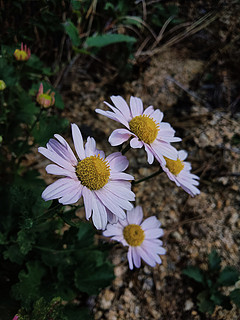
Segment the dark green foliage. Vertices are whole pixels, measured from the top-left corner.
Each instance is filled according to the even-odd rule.
[[[231,301],[239,307],[240,305],[240,290],[236,289],[230,292],[229,296],[227,296],[221,292],[221,287],[234,285],[240,278],[240,274],[238,270],[234,267],[228,266],[221,270],[221,258],[215,250],[212,250],[208,258],[208,269],[209,270],[205,271],[196,266],[190,266],[183,270],[183,274],[194,280],[199,283],[197,298],[198,302],[197,304],[200,312],[213,314],[216,305],[219,305],[228,310],[232,309]]]
[[[63,312],[63,307],[61,298],[57,297],[58,298],[54,298],[49,302],[48,302],[43,298],[39,298],[34,305],[32,312],[29,315],[23,307],[18,314],[19,318],[19,320],[49,320],[47,319],[56,320],[68,320],[69,318],[64,315]]]
[[[15,47],[2,44],[0,55],[0,80],[4,80],[7,86],[0,94],[0,141],[1,145],[0,164],[0,175],[1,179],[0,188],[1,217],[0,222],[0,300],[6,309],[6,313],[15,313],[19,309],[20,320],[58,320],[91,319],[90,312],[85,306],[85,302],[89,294],[97,294],[101,288],[110,284],[114,276],[112,267],[107,260],[107,252],[105,248],[94,245],[95,230],[90,223],[80,221],[75,215],[77,207],[64,212],[64,207],[56,201],[43,201],[41,194],[46,186],[39,174],[25,158],[28,153],[36,154],[38,146],[45,146],[48,140],[53,137],[55,133],[61,134],[69,124],[67,120],[61,117],[61,111],[64,107],[63,101],[60,95],[47,79],[52,75],[51,69],[42,62],[37,55],[32,54],[28,61],[17,61],[13,55]],[[54,1],[44,1],[46,8],[42,8],[40,21],[35,25],[44,35],[46,30],[55,31],[59,18],[46,11],[48,5],[54,5]],[[45,110],[35,101],[41,82],[45,94],[49,89],[55,92],[55,105]],[[70,29],[65,30],[75,45],[79,45],[75,27],[69,22]],[[13,10],[23,11],[27,2],[23,0],[19,2],[13,1]],[[31,36],[26,32],[25,39],[31,42]],[[11,27],[7,36],[11,37]],[[40,2],[31,5],[38,7]],[[61,24],[58,29],[64,31]],[[51,21],[55,23],[50,27]],[[73,299],[77,304],[72,304]]]

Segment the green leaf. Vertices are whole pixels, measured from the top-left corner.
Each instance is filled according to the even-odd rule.
[[[85,307],[79,308],[79,306],[75,306],[71,305],[68,304],[64,309],[64,313],[67,317],[68,320],[93,320],[93,318],[88,308],[83,308]]]
[[[235,303],[238,308],[240,308],[240,289],[236,289],[232,291],[231,290],[229,297],[230,295],[231,300]]]
[[[30,308],[31,304],[35,301],[40,298],[41,294],[40,293],[40,286],[41,280],[45,273],[45,269],[44,269],[37,261],[31,262],[26,263],[27,271],[21,270],[18,277],[19,277],[19,282],[12,286],[12,293],[15,299],[17,300],[21,300],[22,306],[28,309]]]
[[[195,280],[196,281],[201,283],[204,284],[205,280],[204,282],[205,278],[204,280],[204,275],[200,268],[194,266],[190,266],[188,267],[182,271],[183,274]]]
[[[226,266],[220,273],[219,277],[217,281],[221,286],[229,286],[233,285],[238,281],[240,274],[235,268],[230,266]]]
[[[8,246],[8,248],[3,252],[3,256],[5,260],[8,259],[12,262],[19,264],[19,265],[22,264],[24,257],[24,256],[20,251],[19,246],[16,244]]]
[[[123,23],[127,25],[132,24],[130,25],[135,25],[140,28],[140,26],[141,28],[143,24],[143,20],[139,17],[135,16],[127,16],[120,18],[123,19]]]
[[[19,231],[17,237],[17,241],[19,245],[20,249],[20,252],[24,255],[26,255],[32,248],[32,246],[35,242],[35,233],[28,231],[30,230],[25,230],[23,229]]]
[[[74,24],[70,21],[72,20],[68,20],[64,23],[63,24],[64,28],[66,33],[67,33],[71,40],[73,45],[75,46],[79,46],[81,42],[78,31]]]
[[[16,119],[17,119],[21,122],[25,123],[30,124],[33,122],[35,115],[39,112],[39,108],[36,105],[32,100],[30,96],[25,92],[21,92],[19,99],[19,109],[16,115]]]
[[[197,295],[197,298],[199,302],[197,304],[199,308],[199,311],[206,313],[206,312],[212,314],[214,311],[215,307],[215,303],[212,301],[210,299],[208,291],[203,291]]]
[[[0,68],[1,80],[3,80],[6,84],[7,87],[12,87],[16,86],[17,80],[18,80],[17,77],[16,72],[13,66],[8,64],[8,61],[4,58],[0,56]]]
[[[216,250],[212,250],[211,253],[210,253],[208,258],[209,262],[209,269],[212,271],[219,271],[221,268],[221,259]]]
[[[217,291],[215,291],[215,292],[211,294],[210,298],[215,304],[216,305],[222,305],[222,304],[224,301],[226,297],[226,296]]]
[[[98,35],[87,38],[86,43],[87,46],[90,47],[103,47],[111,44],[123,42],[131,43],[135,43],[136,41],[137,40],[133,37],[122,34],[105,34],[103,35]]]
[[[90,295],[98,294],[99,290],[104,287],[108,286],[114,278],[113,268],[111,264],[107,262],[104,262],[104,257],[101,251],[89,251],[85,254],[79,267],[75,272],[75,285],[80,291],[88,293]]]
[[[71,0],[71,3],[74,10],[80,10],[81,9],[83,5],[81,0]]]
[[[62,119],[57,116],[48,117],[45,115],[43,116],[42,116],[39,122],[35,127],[32,132],[32,134],[35,140],[35,143],[37,143],[40,145],[45,145],[48,141],[48,140],[54,136],[54,134],[59,133],[65,129],[68,125],[68,120],[66,119]]]

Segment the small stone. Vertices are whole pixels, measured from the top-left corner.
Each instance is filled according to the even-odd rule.
[[[194,306],[194,302],[193,304],[192,300],[188,299],[189,300],[186,300],[184,308],[184,311],[188,311],[192,309]]]
[[[105,310],[109,309],[112,303],[112,301],[115,295],[111,290],[107,289],[106,289],[102,298],[101,303],[101,308]]]

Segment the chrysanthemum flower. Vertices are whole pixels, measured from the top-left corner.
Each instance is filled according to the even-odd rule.
[[[6,87],[6,85],[4,81],[2,80],[0,80],[0,91],[3,91]]]
[[[47,108],[54,105],[55,101],[54,95],[55,97],[55,92],[51,92],[51,95],[50,92],[50,88],[45,94],[43,91],[43,85],[41,82],[39,89],[36,99],[36,100],[42,107]]]
[[[195,181],[199,179],[199,177],[198,176],[191,173],[190,172],[191,168],[191,164],[188,162],[184,162],[184,161],[187,157],[187,152],[183,150],[182,150],[178,152],[178,157],[176,161],[166,158],[165,157],[166,164],[161,164],[162,169],[166,172],[170,180],[174,181],[178,187],[180,187],[183,189],[193,197],[201,192],[197,189],[195,186],[199,185],[199,181]]]
[[[157,239],[163,235],[163,231],[160,227],[161,224],[158,219],[154,216],[145,219],[142,223],[143,215],[142,207],[138,206],[127,212],[127,216],[126,220],[120,220],[115,224],[108,224],[106,229],[102,234],[107,237],[113,237],[110,239],[120,242],[125,246],[129,247],[127,255],[130,269],[133,269],[133,266],[139,268],[141,264],[141,258],[148,264],[153,267],[157,264],[155,263],[161,264],[161,258],[158,256],[165,254],[166,250],[162,246],[162,241]]]
[[[145,150],[147,153],[149,165],[153,163],[154,157],[160,162],[165,162],[163,156],[176,160],[177,158],[177,151],[174,147],[170,145],[170,142],[182,141],[179,137],[174,137],[175,132],[169,123],[162,122],[163,114],[159,109],[155,110],[150,106],[143,111],[143,104],[141,99],[136,97],[130,97],[130,108],[124,99],[120,96],[111,96],[111,99],[115,107],[106,102],[103,102],[111,108],[113,112],[109,111],[104,111],[100,109],[96,109],[96,112],[123,124],[128,129],[117,129],[113,131],[109,138],[109,141],[112,146],[116,146],[121,144],[128,140],[131,136],[130,146],[133,148],[140,148],[144,146]]]
[[[75,203],[83,196],[86,215],[87,220],[92,216],[93,223],[97,229],[105,229],[107,221],[116,222],[119,218],[124,220],[126,216],[124,210],[129,210],[134,206],[128,201],[133,201],[135,196],[131,189],[131,184],[129,180],[134,180],[133,176],[122,172],[127,168],[129,163],[126,157],[119,152],[111,154],[105,158],[104,152],[96,149],[96,141],[92,138],[88,137],[84,148],[82,135],[76,124],[72,124],[72,135],[75,148],[78,158],[74,154],[67,142],[64,138],[57,134],[53,135],[56,139],[50,139],[47,144],[47,148],[40,147],[38,151],[56,164],[51,164],[46,167],[46,171],[50,174],[65,176],[65,178],[59,179],[47,187],[42,194],[42,198],[46,201],[54,199],[58,199],[59,203],[66,205]]]
[[[30,56],[31,56],[31,52],[29,48],[28,49],[25,43],[24,47],[22,42],[21,44],[21,48],[20,50],[18,49],[15,50],[14,55],[16,59],[16,60],[21,61],[25,61],[29,60]]]

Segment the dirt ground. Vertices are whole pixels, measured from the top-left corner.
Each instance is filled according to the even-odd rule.
[[[239,96],[234,67],[229,61],[235,61],[235,55],[230,51],[228,59],[221,51],[214,49],[209,53],[196,54],[193,43],[202,40],[203,34],[199,38],[189,39],[177,46],[171,47],[149,59],[149,64],[134,80],[118,84],[111,78],[109,70],[104,70],[97,61],[92,61],[87,69],[84,59],[78,59],[62,83],[62,93],[66,107],[63,114],[69,121],[78,124],[85,138],[89,135],[95,138],[99,147],[108,154],[118,149],[111,147],[107,140],[110,133],[121,125],[94,112],[96,108],[108,109],[103,105],[104,100],[110,102],[110,96],[120,94],[128,103],[131,95],[141,98],[145,107],[152,105],[164,112],[164,120],[170,123],[176,131],[176,136],[182,137],[182,142],[174,145],[179,149],[185,149],[189,154],[188,161],[192,162],[192,172],[200,176],[200,195],[192,198],[176,185],[163,173],[149,181],[138,184],[133,189],[136,195],[136,205],[142,205],[145,217],[156,215],[165,231],[163,239],[167,254],[162,257],[163,263],[155,268],[149,267],[143,263],[140,269],[129,270],[125,248],[120,245],[115,246],[110,258],[114,265],[116,278],[111,285],[89,301],[89,305],[93,310],[95,319],[123,320],[134,319],[182,320],[194,319],[239,320],[239,312],[234,305],[230,312],[217,307],[212,317],[198,313],[196,297],[192,287],[192,282],[182,275],[182,270],[189,265],[197,265],[206,270],[208,255],[214,247],[222,257],[222,265],[232,265],[239,269],[240,225],[239,213],[240,193],[239,173],[240,169],[240,115],[238,107]],[[141,149],[129,150],[126,155],[130,162],[127,172],[134,175],[135,179],[139,179],[158,170],[158,162],[148,166],[145,152]],[[229,31],[226,16],[219,23],[224,26],[219,44]],[[214,76],[212,81],[206,81],[209,74]],[[100,235],[97,241],[103,241]]]
[[[232,114],[230,108],[211,106],[199,95],[205,86],[200,82],[198,91],[192,90],[193,81],[203,73],[205,61],[191,58],[191,51],[181,47],[168,50],[152,58],[149,66],[136,80],[122,84],[121,94],[128,102],[131,95],[139,97],[143,100],[145,107],[151,105],[164,111],[164,120],[171,123],[176,131],[176,135],[182,137],[182,142],[174,145],[179,149],[186,149],[190,155],[188,159],[192,164],[194,173],[200,176],[200,186],[201,194],[192,198],[168,179],[164,173],[152,179],[135,186],[136,204],[143,207],[145,218],[155,214],[161,222],[165,232],[163,240],[167,253],[162,257],[163,263],[153,269],[143,264],[141,268],[130,271],[127,264],[126,249],[117,244],[110,257],[115,267],[116,278],[111,286],[102,291],[91,303],[96,319],[172,319],[225,319],[237,320],[239,313],[235,306],[230,312],[217,307],[212,317],[201,315],[197,310],[196,299],[190,281],[181,275],[182,270],[189,264],[198,265],[206,269],[207,256],[214,247],[221,256],[223,265],[233,265],[239,268],[240,222],[239,217],[239,200],[240,144],[234,144],[234,138],[240,135],[239,119],[240,114],[236,112]],[[66,108],[64,116],[79,126],[84,134],[93,136],[99,145],[107,154],[118,150],[109,145],[107,139],[113,129],[118,128],[119,124],[98,114],[94,111],[97,107],[107,110],[102,101],[110,101],[110,94],[118,94],[117,89],[110,92],[104,78],[100,83],[93,80],[90,73],[85,77],[81,72],[82,65],[76,63],[65,81],[66,91],[63,90]],[[158,163],[149,166],[146,160],[146,153],[141,149],[134,149],[126,154],[130,162],[128,172],[134,175],[136,180],[158,170]]]

